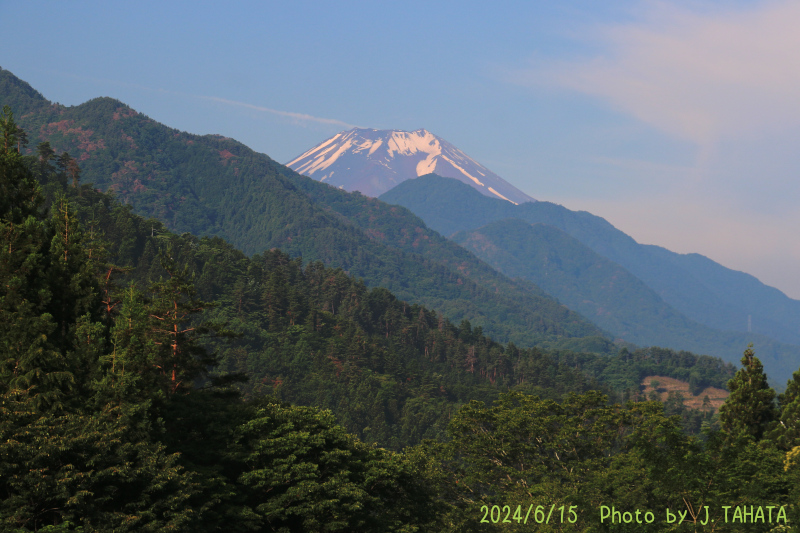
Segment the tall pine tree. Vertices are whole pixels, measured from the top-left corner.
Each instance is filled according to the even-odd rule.
[[[720,422],[723,430],[731,439],[743,434],[751,436],[756,440],[760,440],[764,434],[771,426],[776,418],[776,411],[774,403],[775,393],[773,389],[769,387],[762,363],[755,355],[751,344],[745,351],[741,361],[742,367],[728,384],[730,395],[726,401],[720,409]]]
[[[792,379],[788,383],[785,392],[779,395],[778,401],[780,413],[774,430],[770,433],[770,437],[774,440],[779,447],[785,450],[791,450],[795,447],[800,446],[800,370],[794,372]]]

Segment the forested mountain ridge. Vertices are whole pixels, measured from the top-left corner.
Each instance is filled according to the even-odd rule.
[[[599,287],[591,283],[614,284],[623,292],[609,294],[614,303],[605,311],[616,308],[620,315],[605,320],[602,325],[617,336],[630,329],[623,321],[632,319],[639,333],[632,341],[647,344],[658,344],[722,356],[729,361],[736,361],[742,346],[754,342],[771,375],[780,383],[787,378],[800,361],[800,347],[792,343],[797,336],[791,330],[792,313],[782,316],[783,325],[773,320],[781,309],[800,308],[800,303],[781,294],[773,307],[766,303],[778,290],[767,287],[748,275],[731,271],[697,254],[679,255],[658,247],[641,245],[601,218],[585,212],[574,212],[560,206],[544,201],[516,206],[476,194],[468,187],[454,180],[431,175],[408,181],[381,196],[383,200],[408,207],[426,221],[429,226],[447,235],[463,230],[475,236],[482,231],[480,227],[509,219],[523,220],[528,224],[547,224],[571,236],[563,250],[552,249],[566,261],[574,260],[579,255],[596,254],[624,269],[625,275],[611,279],[614,275],[607,269],[607,278],[588,280],[599,272],[595,271],[572,289],[578,278],[563,281],[567,285],[549,284],[546,290],[554,296],[575,302],[581,292],[586,294],[597,293]],[[753,308],[754,333],[733,325],[734,315],[738,315],[739,326],[746,326],[748,316],[744,312],[752,304]],[[521,243],[511,242],[495,233],[497,243],[503,240],[506,254],[519,255]],[[533,272],[542,265],[526,264],[527,279],[537,283],[545,279]],[[500,270],[510,276],[522,275],[519,269]],[[641,295],[629,301],[619,297],[623,293]],[[473,245],[472,249],[486,261],[490,257]],[[703,321],[701,315],[715,312],[716,319]],[[757,306],[754,302],[756,292],[766,298]],[[684,310],[688,305],[695,305],[692,314]],[[534,247],[551,246],[540,240]],[[579,252],[576,241],[588,249]],[[635,288],[644,281],[649,289]],[[676,298],[682,299],[683,307],[674,303]],[[734,301],[739,294],[744,295],[741,302]],[[496,257],[494,267],[501,267]],[[774,338],[789,339],[782,343]],[[757,314],[757,309],[769,315]],[[507,260],[503,266],[512,267]]]
[[[110,192],[142,215],[160,219],[174,232],[222,236],[247,254],[278,247],[293,256],[340,267],[372,286],[384,286],[401,298],[436,308],[458,323],[465,318],[494,338],[529,346],[539,344],[554,346],[570,339],[587,337],[586,346],[606,352],[614,351],[601,330],[529,284],[517,284],[493,272],[474,257],[439,239],[436,246],[447,250],[438,255],[427,250],[425,257],[416,256],[414,246],[402,248],[398,241],[384,242],[376,232],[361,228],[309,196],[303,182],[314,182],[233,140],[211,135],[197,136],[165,127],[111,98],[101,98],[70,108],[51,104],[22,81],[3,69],[0,73],[0,102],[23,102],[25,112],[17,115],[19,123],[28,133],[31,145],[47,140],[56,152],[68,151],[80,163],[82,180]],[[414,224],[400,231],[431,233],[417,220],[402,220]]]
[[[733,373],[733,368],[709,357],[656,349],[623,351],[612,357],[565,351],[546,352],[497,344],[466,320],[457,326],[428,309],[401,301],[384,289],[369,289],[342,271],[311,262],[305,264],[275,249],[249,258],[221,239],[171,234],[160,221],[140,217],[111,196],[69,179],[69,167],[39,146],[40,155],[24,157],[44,187],[47,204],[66,194],[77,207],[76,215],[91,230],[95,245],[114,266],[106,274],[106,308],[115,307],[108,290],[132,281],[142,287],[167,274],[159,257],[167,253],[170,262],[185,266],[201,299],[220,303],[205,315],[236,326],[241,338],[217,345],[220,367],[246,374],[252,380],[242,389],[249,394],[277,393],[285,400],[331,408],[350,431],[370,440],[398,448],[418,440],[428,431],[442,431],[442,415],[468,399],[496,397],[499,391],[513,388],[555,398],[568,391],[582,391],[603,386],[611,395],[636,397],[641,377],[657,372],[693,383],[693,387],[722,386]],[[351,195],[311,181],[308,189],[327,202],[333,213],[347,213],[359,220],[384,223],[384,217],[418,220],[410,213],[358,195]],[[472,256],[423,226],[417,234],[433,250],[443,248],[467,264]],[[405,409],[405,403],[416,397],[428,398],[435,406],[437,398],[445,403],[427,411],[433,418]],[[400,427],[414,426],[414,434],[395,433]],[[406,236],[400,231],[390,241]]]

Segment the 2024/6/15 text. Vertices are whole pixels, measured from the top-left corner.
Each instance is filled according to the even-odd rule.
[[[490,507],[486,505],[481,507],[482,518],[480,523],[510,523],[514,522],[527,524],[529,520],[534,523],[541,524],[546,524],[558,522],[563,523],[576,523],[578,518],[576,510],[578,506],[574,505],[568,507],[564,505],[557,507],[553,504],[549,509],[541,505],[534,507],[531,503],[526,512],[520,504],[513,508],[509,505],[501,506],[495,505]]]

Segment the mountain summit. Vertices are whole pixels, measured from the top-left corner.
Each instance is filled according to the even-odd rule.
[[[443,176],[457,179],[471,186],[486,196],[503,199],[515,204],[536,201],[501,178],[445,140],[423,129],[410,132],[398,130],[355,129],[341,132],[290,161],[287,166],[299,173],[349,191],[357,190],[366,195],[377,197],[403,181],[432,173]]]

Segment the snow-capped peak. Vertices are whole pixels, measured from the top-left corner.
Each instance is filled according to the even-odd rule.
[[[405,180],[432,173],[461,180],[488,196],[501,198],[516,204],[535,200],[517,189],[446,141],[424,129],[420,129],[410,132],[398,130],[381,130],[357,128],[339,133],[289,162],[287,166],[300,173],[350,191],[357,190],[369,196],[378,196]]]

